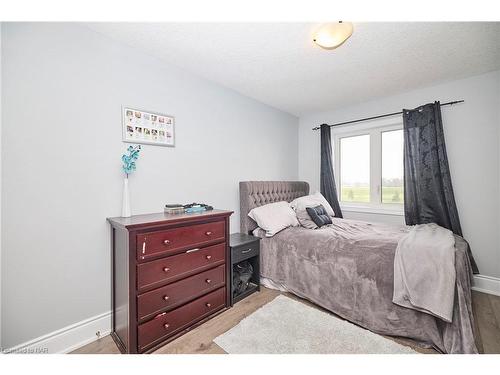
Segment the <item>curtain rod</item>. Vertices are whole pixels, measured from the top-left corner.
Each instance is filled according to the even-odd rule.
[[[350,124],[360,122],[376,119],[380,118],[393,116],[401,114],[403,114],[403,110],[398,112],[390,113],[386,114],[369,117],[360,119],[354,120],[338,123],[333,124],[328,126],[332,127],[337,126]],[[446,103],[441,104],[441,106],[454,105],[452,104],[462,103],[465,101],[463,100],[459,100],[455,101],[451,101]],[[312,130],[319,130],[321,126],[317,126],[317,127],[312,128]]]

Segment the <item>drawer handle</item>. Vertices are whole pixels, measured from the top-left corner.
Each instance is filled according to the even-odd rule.
[[[209,308],[212,306],[211,303],[206,303],[206,307]]]
[[[209,231],[208,231],[204,233],[208,236],[212,235],[213,232]]]
[[[211,255],[207,255],[206,258],[208,260],[209,260],[213,257]]]
[[[163,269],[164,272],[168,272],[170,269],[171,268],[165,267]]]
[[[167,239],[162,242],[166,245],[169,245],[170,244],[170,240]]]
[[[206,283],[210,284],[211,283],[211,279],[206,279]]]
[[[164,328],[167,329],[170,327],[169,324],[164,324]]]
[[[246,250],[241,251],[242,254],[245,254],[253,250],[251,248]]]
[[[169,296],[165,296],[162,298],[166,301],[170,300],[169,299]]]
[[[200,248],[194,248],[196,249],[191,249],[186,251],[186,253],[190,253],[195,252],[200,250]]]

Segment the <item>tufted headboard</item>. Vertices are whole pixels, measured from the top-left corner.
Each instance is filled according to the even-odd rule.
[[[301,181],[244,181],[239,183],[240,199],[240,227],[241,233],[249,233],[257,227],[256,223],[252,219],[248,217],[248,214],[253,208],[267,204],[282,201],[286,201],[290,202],[299,197],[309,194],[309,183]]]

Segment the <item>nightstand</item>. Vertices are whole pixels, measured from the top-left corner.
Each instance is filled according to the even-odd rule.
[[[230,248],[231,256],[230,279],[227,284],[231,285],[231,306],[235,303],[245,298],[251,294],[260,290],[260,238],[242,233],[230,234]],[[238,294],[234,293],[233,276],[237,270],[238,265],[246,261],[251,264],[253,271],[252,275],[250,278],[248,286],[245,290]]]

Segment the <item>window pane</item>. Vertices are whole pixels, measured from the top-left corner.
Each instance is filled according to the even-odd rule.
[[[370,202],[370,135],[362,135],[360,136],[346,137],[340,139],[340,171],[341,201],[346,202]]]
[[[404,171],[403,160],[403,145],[404,143],[402,130],[396,130],[394,131],[390,131],[382,132],[382,203],[402,204],[404,199],[403,182],[403,175]]]

